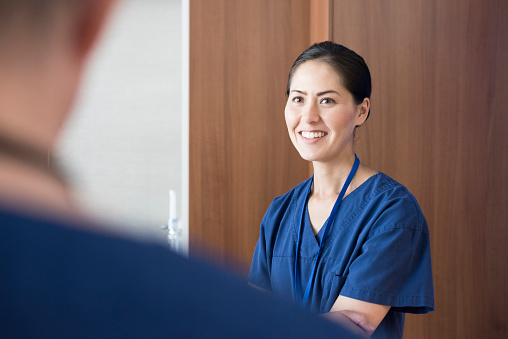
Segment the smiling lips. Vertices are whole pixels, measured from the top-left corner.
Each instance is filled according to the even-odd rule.
[[[328,134],[324,132],[316,132],[302,131],[301,133],[302,137],[306,138],[307,139],[311,139],[320,138]]]

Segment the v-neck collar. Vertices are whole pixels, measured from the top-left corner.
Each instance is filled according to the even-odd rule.
[[[318,248],[317,254],[313,261],[312,267],[313,267],[302,297],[299,267],[300,264],[298,259],[299,255],[303,250],[299,247],[303,241],[303,235],[306,231],[304,226],[306,217],[306,209],[308,198],[310,194],[310,187],[307,188],[300,215],[300,222],[298,234],[295,251],[295,273],[294,277],[295,293],[295,300],[301,301],[303,306],[307,306],[308,299],[310,291],[312,288],[315,274],[319,259],[328,235],[332,227],[346,192],[361,163],[359,159],[355,154],[355,161],[342,187],[333,207],[329,217],[324,226],[323,225],[324,231],[323,238]],[[312,233],[315,242],[317,242],[310,227],[306,228]],[[304,257],[302,252],[301,258],[303,261]]]
[[[310,178],[302,188],[303,194],[300,194],[299,198],[296,205],[297,210],[301,210],[302,206],[305,210],[304,213],[303,228],[301,237],[300,252],[300,259],[309,258],[313,258],[317,255],[320,246],[320,242],[322,238],[323,232],[324,227],[321,228],[316,235],[314,234],[310,220],[308,209],[308,195],[305,194],[305,192],[310,192],[310,187],[313,181],[313,178]],[[295,221],[295,231],[298,232],[298,228],[300,220],[298,216],[296,216]]]
[[[313,232],[308,209],[308,200],[309,196],[304,193],[306,192],[310,192],[310,187],[313,182],[313,177],[310,177],[301,187],[302,194],[300,194],[296,202],[296,209],[301,211],[301,206],[304,205],[305,211],[304,223],[302,233],[300,252],[301,258],[312,258],[316,256],[324,233],[324,227],[321,227],[316,236]],[[343,198],[343,202],[351,196],[355,195],[373,178],[377,176],[377,174],[370,177],[358,187]],[[298,231],[299,220],[298,212],[295,215],[295,236]],[[327,223],[328,217],[325,221],[323,225]],[[336,223],[337,219],[333,222]]]

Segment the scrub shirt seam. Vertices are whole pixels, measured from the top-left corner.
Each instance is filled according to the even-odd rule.
[[[401,225],[401,227],[394,227],[399,224],[395,224],[395,225],[386,226],[385,228],[378,230],[375,232],[368,236],[366,240],[369,240],[375,236],[377,236],[382,234],[399,230],[406,231],[418,232],[422,234],[421,235],[429,237],[429,233],[424,233],[421,229],[413,227],[409,227],[409,225]]]
[[[415,295],[397,296],[388,294],[385,294],[373,291],[366,289],[360,289],[356,288],[346,287],[346,292],[350,291],[354,293],[357,292],[369,293],[375,295],[385,297],[393,298],[399,300],[405,299],[408,298],[415,298],[422,299],[422,298],[434,300],[434,297],[425,295],[421,296]],[[347,296],[345,292],[345,294],[340,293],[339,295]],[[355,296],[351,296],[352,299]]]
[[[364,199],[362,204],[355,209],[345,221],[344,224],[338,231],[341,231],[349,227],[350,224],[360,215],[362,210],[366,207],[371,200],[375,197],[391,188],[403,187],[403,186],[381,172],[369,178],[366,182],[373,178],[381,175],[386,179],[388,179],[387,182],[378,187],[369,195]],[[296,242],[298,238],[297,231],[295,227],[296,222],[295,218],[298,217],[298,213],[293,213],[296,208],[298,197],[306,192],[301,192],[308,180],[312,180],[309,178],[295,187],[293,196],[292,196],[289,208],[291,208],[290,214],[293,216],[291,221],[291,225],[293,230],[293,240]],[[330,240],[335,239],[338,235],[334,234],[330,234]],[[330,245],[328,244],[333,242],[329,241],[324,246],[323,250]],[[352,195],[348,195],[345,199]],[[364,185],[362,184],[360,187]],[[334,226],[336,225],[334,222]],[[340,208],[339,211],[340,214]]]
[[[410,199],[415,210],[415,212],[417,216],[417,224],[419,224],[421,223],[420,218],[420,213],[418,213],[418,206],[416,202],[415,197],[408,191],[406,187],[402,186],[403,191],[405,192],[407,197]]]
[[[360,215],[362,210],[376,197],[382,193],[389,190],[391,188],[396,188],[402,186],[401,184],[396,185],[398,184],[397,183],[393,181],[389,181],[376,189],[368,196],[364,199],[362,204],[358,207],[357,207],[353,213],[351,213],[350,217],[345,220],[344,225],[341,229],[344,229],[348,227],[358,215]],[[384,176],[389,179],[391,178]]]
[[[364,199],[362,204],[355,209],[345,221],[342,227],[341,227],[336,231],[341,231],[347,229],[352,222],[358,217],[365,208],[374,198],[378,196],[382,193],[392,189],[402,188],[407,196],[407,190],[404,190],[404,186],[402,184],[398,183],[389,177],[380,172],[375,176],[381,174],[387,179],[389,179],[388,182],[382,185],[377,188],[368,196]],[[325,244],[323,250],[328,247],[331,246],[332,240],[338,237],[338,232],[330,235],[330,241]],[[370,237],[366,238],[370,240]],[[414,205],[414,201],[412,200],[412,201]],[[417,216],[418,214],[416,210]]]

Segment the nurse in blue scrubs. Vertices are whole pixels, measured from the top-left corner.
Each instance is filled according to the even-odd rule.
[[[371,80],[369,69],[362,57],[345,47],[331,42],[323,42],[312,46],[301,54],[294,63],[289,74],[285,118],[290,138],[303,159],[313,162],[314,175],[282,196],[275,198],[263,218],[248,280],[250,284],[292,300],[313,311],[333,320],[351,325],[361,332],[376,338],[402,338],[405,313],[426,313],[434,309],[434,299],[428,226],[416,199],[405,187],[386,175],[362,164],[354,152],[354,138],[356,129],[366,121],[370,112]]]

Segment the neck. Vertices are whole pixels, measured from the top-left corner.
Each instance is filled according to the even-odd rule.
[[[336,198],[340,192],[353,166],[355,159],[354,153],[353,153],[333,163],[329,163],[313,162],[314,172],[314,178],[312,191],[312,195],[321,199]],[[352,183],[346,192],[346,196],[351,191]]]

